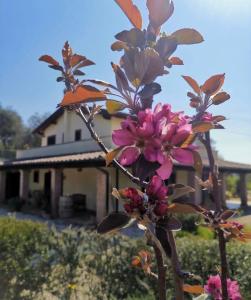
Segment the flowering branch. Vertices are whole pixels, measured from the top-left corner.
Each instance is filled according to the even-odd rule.
[[[109,153],[109,149],[107,148],[94,129],[92,123],[86,117],[84,112],[83,111],[83,107],[80,106],[80,107],[76,109],[76,112],[81,118],[84,122],[91,135],[91,136],[96,142],[104,153],[107,154]],[[116,167],[121,170],[121,172],[125,175],[134,183],[140,186],[141,187],[143,187],[148,183],[140,181],[140,179],[134,176],[124,167],[115,159],[113,159],[113,163],[115,166]],[[86,105],[84,108],[87,112],[89,117],[91,117],[90,111],[89,113],[88,110],[89,110]]]

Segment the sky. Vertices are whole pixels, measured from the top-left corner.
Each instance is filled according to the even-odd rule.
[[[132,28],[128,20],[113,0],[0,0],[0,26],[1,30],[0,39],[1,50],[0,61],[0,102],[2,106],[8,106],[14,109],[22,116],[25,122],[33,113],[53,112],[62,98],[63,85],[55,81],[57,73],[37,60],[42,54],[49,54],[58,59],[64,42],[68,40],[75,52],[80,53],[95,61],[96,65],[84,69],[88,77],[114,82],[113,72],[110,65],[111,61],[118,62],[121,53],[112,52],[110,46],[114,40],[114,35],[122,30]],[[159,101],[171,104],[174,111],[184,110],[188,114],[192,114],[186,94],[190,90],[180,75],[189,75],[195,78],[201,84],[212,75],[220,73],[227,73],[224,88],[231,96],[231,100],[212,109],[213,114],[224,114],[228,120],[224,122],[225,130],[213,130],[212,137],[216,143],[216,148],[223,157],[228,160],[251,164],[251,79],[250,75],[251,65],[251,0],[174,0],[175,12],[171,19],[162,27],[163,31],[170,33],[181,28],[188,27],[198,29],[206,41],[201,44],[189,46],[180,46],[174,55],[183,58],[184,65],[172,68],[170,74],[158,80],[162,87],[162,92],[156,96],[155,103]],[[148,19],[145,0],[135,0],[143,15],[145,26]]]

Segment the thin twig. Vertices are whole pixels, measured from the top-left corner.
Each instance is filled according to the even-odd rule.
[[[85,124],[91,136],[97,143],[103,152],[107,154],[108,152],[109,154],[109,149],[107,148],[94,129],[92,125],[86,117],[81,107],[76,110],[76,111],[80,117],[81,117]],[[116,160],[114,158],[113,163],[114,165],[121,170],[121,172],[125,175],[134,183],[140,186],[141,187],[145,187],[147,184],[147,182],[142,182],[139,178],[134,176],[125,168]],[[89,116],[89,112],[87,110],[88,114]]]

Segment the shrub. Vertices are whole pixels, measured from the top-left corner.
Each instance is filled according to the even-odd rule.
[[[46,279],[51,267],[48,258],[48,254],[46,250],[46,243],[49,233],[47,227],[39,223],[28,221],[19,221],[12,217],[5,217],[0,219],[0,280],[1,284],[0,295],[0,299],[31,299],[33,294],[41,290],[43,283]],[[22,292],[26,290],[31,292],[26,296],[22,297]]]
[[[21,211],[22,208],[25,202],[24,201],[24,200],[18,197],[12,197],[14,198],[10,198],[8,201],[8,204],[9,208],[13,211]]]
[[[80,230],[69,228],[59,231],[38,223],[29,221],[19,221],[12,218],[0,218],[0,278],[1,282],[0,299],[6,300],[39,299],[64,299],[107,300],[105,299],[150,300],[155,299],[155,280],[146,275],[139,269],[131,267],[131,259],[141,250],[146,248],[142,239],[130,239],[119,234],[112,236],[101,236],[92,231]],[[214,274],[218,272],[218,245],[216,240],[207,240],[197,237],[177,238],[177,246],[183,270],[188,270],[206,280],[209,274]],[[230,271],[230,276],[239,281],[244,299],[251,300],[250,292],[251,288],[251,246],[236,242],[228,243],[228,252]],[[169,292],[172,288],[172,281],[170,272],[166,272]],[[157,272],[154,264],[152,272]]]

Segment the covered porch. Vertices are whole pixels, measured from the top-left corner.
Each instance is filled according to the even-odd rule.
[[[125,176],[113,167],[106,168],[103,152],[97,151],[93,152],[36,158],[18,159],[6,162],[0,166],[0,201],[2,204],[7,203],[8,199],[15,197],[24,202],[26,206],[37,207],[37,212],[46,214],[53,218],[63,217],[60,211],[60,202],[63,196],[67,202],[67,197],[71,197],[73,207],[72,216],[74,219],[85,220],[90,223],[99,223],[107,213],[121,208],[122,203],[118,203],[111,193],[113,187],[120,188],[131,186],[131,184]],[[247,174],[251,173],[251,166],[229,162],[222,160],[218,160],[218,166],[221,183],[221,194],[222,204],[226,206],[226,179],[229,174],[234,173],[239,175],[240,206],[244,209],[248,207],[247,180]],[[176,164],[173,174],[168,183],[180,183],[185,185],[189,185],[195,188],[195,193],[190,194],[189,200],[197,204],[206,204],[205,194],[201,189],[196,178],[196,173],[192,167]],[[204,167],[202,179],[207,180],[209,171],[207,161],[203,161]]]

